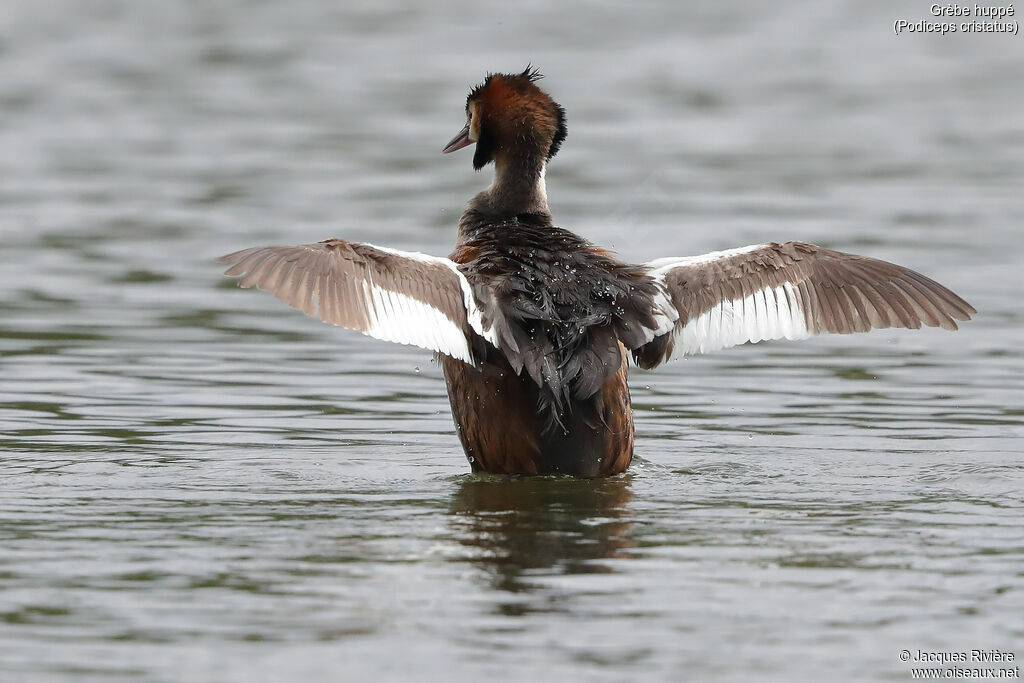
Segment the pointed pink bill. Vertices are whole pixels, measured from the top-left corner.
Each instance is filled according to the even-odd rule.
[[[474,141],[470,139],[470,124],[468,121],[464,128],[443,148],[442,153],[445,154],[456,151],[472,144]]]

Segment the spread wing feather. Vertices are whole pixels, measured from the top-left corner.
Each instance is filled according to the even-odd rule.
[[[394,250],[368,244],[332,239],[309,245],[257,247],[243,250],[218,258],[219,262],[229,265],[225,275],[240,277],[239,285],[268,291],[291,306],[331,324],[355,330],[379,339],[426,348],[472,364],[473,335],[495,344],[495,334],[484,321],[484,312],[465,277],[451,259]]]
[[[650,368],[676,356],[705,353],[747,342],[775,339],[801,339],[824,333],[850,333],[890,327],[919,328],[923,325],[957,330],[957,321],[967,321],[977,310],[948,288],[912,270],[880,260],[835,251],[800,242],[761,244],[694,257],[661,259],[646,264],[649,274],[662,284],[679,316],[671,331],[634,350],[634,358],[641,367]]]

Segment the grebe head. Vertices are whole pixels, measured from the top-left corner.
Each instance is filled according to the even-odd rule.
[[[517,155],[539,158],[544,164],[556,154],[567,134],[565,110],[535,84],[542,76],[539,71],[528,66],[523,72],[515,74],[489,74],[484,82],[471,91],[466,102],[467,125],[442,149],[443,153],[453,152],[474,143],[477,145],[473,161],[474,168],[479,170],[491,161]]]

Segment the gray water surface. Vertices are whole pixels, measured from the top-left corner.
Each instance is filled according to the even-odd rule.
[[[894,36],[893,19],[928,19],[928,3],[841,2],[576,4],[378,3],[373,10],[317,1],[180,3],[57,0],[3,5],[0,26],[0,679],[13,681],[558,680],[911,680],[898,652],[998,649],[1024,657],[1024,315],[1021,307],[1024,212],[1024,39],[1007,36]],[[543,83],[568,110],[570,136],[547,176],[556,222],[637,261],[796,238],[905,264],[948,284],[981,312],[957,334],[928,329],[753,345],[632,374],[638,456],[628,475],[603,481],[472,477],[453,430],[440,373],[429,353],[325,326],[222,277],[213,257],[250,245],[310,242],[334,236],[444,255],[465,199],[489,182],[464,153],[441,157],[439,149],[462,125],[464,94],[489,71],[519,70],[531,61],[549,75]]]

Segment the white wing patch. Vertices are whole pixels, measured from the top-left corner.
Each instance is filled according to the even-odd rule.
[[[481,309],[478,304],[467,279],[458,268],[456,263],[447,258],[436,257],[416,252],[406,252],[367,243],[371,247],[378,250],[425,263],[431,263],[443,265],[449,268],[458,278],[462,292],[468,322],[473,331],[497,347],[498,343],[497,331],[492,327],[485,328]],[[445,321],[452,322],[439,311],[423,303],[423,305]],[[460,331],[459,335],[463,340],[463,346],[468,347],[464,336]],[[433,349],[438,350],[458,358],[461,358],[442,349]],[[469,357],[461,359],[471,363]],[[404,295],[391,292],[399,297]],[[417,342],[399,342],[417,344]]]
[[[774,288],[765,288],[746,297],[721,302],[674,330],[674,345],[672,356],[702,354],[746,343],[785,338],[791,340],[804,339],[812,336],[806,325],[805,315],[801,307],[799,292],[788,282]],[[661,282],[669,271],[682,266],[698,266],[756,251],[769,245],[757,244],[690,257],[673,257],[658,259],[647,263],[650,275]],[[669,302],[669,309],[675,311]]]
[[[657,328],[648,331],[647,338],[648,342],[659,336],[667,333],[673,329],[676,322],[679,318],[678,312],[672,303],[671,298],[668,293],[661,284],[659,279],[659,286],[658,291],[654,298],[654,318],[658,324]]]
[[[407,295],[382,288],[367,281],[362,284],[366,306],[370,321],[370,327],[362,333],[386,341],[418,346],[443,353],[468,363],[473,361],[466,337],[462,330],[438,309]]]
[[[797,290],[788,282],[778,287],[764,289],[744,298],[721,302],[673,332],[675,339],[673,355],[686,355],[701,354],[738,345],[743,343],[786,338],[790,340],[805,339],[812,336],[807,327]]]

